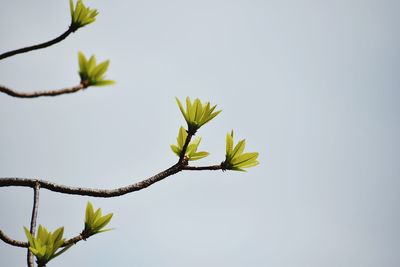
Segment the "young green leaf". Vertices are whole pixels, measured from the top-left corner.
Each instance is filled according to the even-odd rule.
[[[94,69],[92,75],[98,79],[103,77],[102,76],[104,75],[108,68],[109,64],[109,60],[107,60],[97,65]]]
[[[82,233],[82,235],[86,238],[99,233],[104,232],[105,229],[102,229],[110,222],[113,215],[112,213],[107,214],[103,216],[102,215],[101,209],[99,208],[95,211],[94,212],[93,205],[89,202],[88,202],[86,207],[84,229]]]
[[[64,232],[64,228],[62,227],[58,228],[57,231],[56,229],[52,235],[52,239],[54,240],[54,244],[55,243],[59,242],[62,238]]]
[[[198,160],[205,157],[209,155],[209,153],[204,151],[197,152],[197,150],[202,139],[198,137],[191,141],[188,145],[185,153],[185,157],[190,161]],[[178,133],[177,141],[177,145],[172,145],[170,146],[172,151],[173,151],[179,158],[182,151],[184,145],[186,141],[188,134],[186,130],[181,126]]]
[[[110,80],[105,80],[105,74],[109,66],[110,61],[108,60],[102,62],[97,64],[95,55],[92,55],[88,61],[82,52],[78,52],[79,73],[81,80],[81,82],[86,84],[89,86],[100,86],[111,85],[115,83],[114,81]]]
[[[93,210],[93,206],[91,202],[88,202],[86,207],[85,218],[85,223],[91,224],[93,220],[94,211]]]
[[[226,157],[224,162],[222,163],[223,169],[233,170],[240,171],[246,171],[243,169],[255,166],[259,164],[257,160],[259,153],[255,152],[247,153],[243,153],[245,148],[245,139],[239,141],[233,149],[233,129],[232,132],[227,134],[226,139]]]
[[[176,97],[177,104],[188,125],[188,130],[193,136],[199,128],[211,120],[221,112],[221,110],[214,112],[216,105],[212,107],[209,102],[203,103],[197,97],[192,104],[192,102],[188,96],[186,99],[186,111],[183,107],[182,103]]]
[[[38,265],[44,266],[52,259],[56,256],[60,254],[57,250],[61,247],[65,240],[63,237],[64,229],[63,227],[56,229],[53,233],[49,231],[41,225],[39,225],[36,238],[32,236],[29,231],[26,227],[24,227],[25,235],[27,236],[29,244],[29,249],[37,259]]]
[[[176,96],[175,98],[176,100],[179,108],[186,121],[190,119],[187,117],[186,112],[185,112],[183,107],[180,101]]]
[[[226,137],[226,153],[227,155],[231,155],[233,148],[233,130],[231,134],[228,133]]]
[[[180,148],[178,146],[174,145],[170,145],[171,148],[174,153],[179,157],[180,155]]]
[[[101,216],[102,215],[101,208],[98,208],[94,214],[93,221],[93,226],[95,223]]]
[[[103,228],[111,221],[113,214],[111,213],[106,215],[105,215],[97,220],[94,224],[93,227],[96,229],[98,229],[98,231]]]
[[[24,228],[25,234],[27,238],[29,243],[32,244],[34,243],[33,238],[29,230],[25,227]]]
[[[74,31],[89,24],[94,22],[98,12],[96,9],[90,9],[92,8],[87,7],[83,4],[82,0],[78,0],[74,8],[73,0],[70,0],[69,2],[71,17],[71,26],[70,26]]]
[[[102,80],[100,81],[96,81],[95,87],[96,86],[103,86],[114,85],[115,83],[115,81],[111,80]]]

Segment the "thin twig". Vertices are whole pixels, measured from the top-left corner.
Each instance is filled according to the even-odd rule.
[[[25,92],[19,92],[9,88],[0,85],[0,92],[4,93],[11,96],[21,98],[34,98],[44,96],[58,96],[58,95],[74,93],[78,91],[86,89],[88,86],[86,82],[82,82],[78,85],[73,87],[55,90],[45,91]]]
[[[72,238],[65,241],[64,242],[62,246],[63,247],[64,247],[68,246],[72,244],[76,244],[78,242],[82,240],[85,240],[85,237],[81,234],[78,235]]]
[[[183,170],[193,170],[197,171],[208,170],[223,170],[222,164],[218,164],[220,165],[203,166],[185,166],[184,165]]]
[[[62,41],[63,40],[69,35],[76,30],[76,27],[69,26],[68,30],[59,36],[49,41],[39,44],[22,48],[6,52],[0,55],[0,60],[19,54],[28,52],[48,47]]]
[[[185,156],[187,148],[190,142],[192,137],[195,134],[188,132],[188,134],[186,138],[185,142],[183,146],[180,154],[178,163],[183,163],[185,160]]]
[[[0,231],[0,239],[6,243],[13,246],[25,248],[29,247],[29,243],[27,242],[18,241],[13,239],[8,236],[1,230]]]
[[[0,239],[3,241],[8,244],[16,247],[27,248],[29,247],[29,243],[15,240],[6,235],[1,229],[0,232]],[[88,238],[86,238],[81,234],[78,235],[65,241],[64,242],[62,246],[63,247],[70,246],[68,245],[75,244],[81,240],[85,240]]]
[[[30,228],[30,232],[33,237],[35,236],[36,228],[37,216],[39,204],[39,199],[40,183],[36,183],[34,187],[34,196],[32,212],[31,219]],[[34,267],[34,258],[32,252],[31,252],[28,247],[27,257],[27,261],[28,267]]]

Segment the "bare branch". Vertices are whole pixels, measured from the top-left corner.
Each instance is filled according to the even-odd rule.
[[[185,154],[188,146],[194,133],[192,133],[188,132],[188,134],[186,138],[185,142],[182,148],[179,159],[179,161],[177,162],[181,163],[185,161]]]
[[[39,204],[39,198],[40,184],[38,183],[36,183],[34,187],[34,195],[32,212],[31,219],[30,228],[30,232],[32,236],[35,236],[36,228],[37,216]],[[27,263],[29,267],[34,267],[34,258],[32,253],[28,248],[27,253]]]
[[[99,189],[93,188],[73,187],[54,183],[44,180],[24,178],[0,178],[0,187],[14,186],[27,187],[34,187],[37,183],[42,188],[55,192],[67,194],[96,197],[110,198],[123,195],[146,188],[153,184],[166,178],[183,170],[192,170],[196,171],[207,170],[223,170],[222,165],[200,166],[201,167],[191,166],[186,166],[187,162],[181,163],[183,164],[178,163],[167,169],[153,176],[139,182],[123,187],[112,189]]]
[[[203,166],[185,166],[184,165],[183,170],[193,170],[197,171],[208,170],[224,170],[222,166],[222,164],[218,164],[220,165]]]
[[[0,239],[6,243],[13,246],[25,248],[29,247],[29,243],[27,242],[23,242],[15,240],[9,237],[1,230],[0,231]]]
[[[23,98],[34,98],[44,96],[58,96],[58,95],[74,93],[78,91],[86,89],[89,85],[85,82],[82,82],[78,85],[73,87],[56,90],[45,91],[25,92],[21,92],[13,91],[15,90],[0,85],[0,92],[7,94],[14,97]]]
[[[48,47],[62,41],[63,40],[69,35],[77,29],[75,27],[69,26],[68,30],[64,32],[64,33],[52,40],[39,44],[18,49],[7,52],[4,53],[0,55],[0,60],[19,54],[28,52]]]
[[[68,240],[64,241],[63,245],[61,246],[64,247],[68,246],[72,244],[76,244],[78,242],[82,240],[86,240],[84,236],[81,234],[78,235]]]
[[[101,197],[106,198],[115,197],[119,196],[146,188],[151,185],[166,178],[167,177],[172,175],[181,171],[183,167],[183,164],[176,164],[171,167],[149,178],[133,184],[127,186],[114,189],[100,189],[77,187],[72,187],[58,184],[43,180],[34,179],[18,178],[0,178],[0,187],[11,186],[34,187],[38,183],[40,187],[51,191],[60,193],[76,195],[97,197]]]

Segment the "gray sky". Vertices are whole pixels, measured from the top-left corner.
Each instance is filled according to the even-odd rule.
[[[64,224],[67,236],[74,236],[82,230],[84,209],[87,201],[115,215],[111,225],[115,230],[79,243],[48,266],[86,266],[187,267],[219,266],[334,267],[377,266],[394,267],[400,265],[400,195],[399,162],[400,106],[399,1],[252,1],[182,1],[85,1],[89,6],[97,8],[100,13],[96,22],[80,30],[61,43],[50,48],[3,60],[0,64],[0,83],[22,91],[63,88],[77,84],[77,52],[81,50],[88,55],[95,53],[99,60],[111,59],[108,77],[117,81],[116,86],[95,88],[71,95],[27,100],[0,95],[0,177],[36,177],[68,185],[104,188],[112,188],[133,183],[165,169],[177,160],[169,148],[184,122],[173,97],[198,97],[216,104],[224,111],[198,133],[203,138],[201,147],[212,154],[195,165],[219,164],[224,158],[225,133],[234,128],[237,138],[246,138],[249,151],[260,151],[260,165],[245,173],[227,172],[180,173],[137,193],[107,200],[56,194],[42,189],[38,221],[52,230]],[[0,52],[48,40],[62,33],[70,23],[68,1],[2,1],[0,12]],[[32,191],[24,188],[0,188],[0,229],[19,240],[25,239],[22,227],[29,225]],[[25,266],[25,250],[0,243],[0,266]]]

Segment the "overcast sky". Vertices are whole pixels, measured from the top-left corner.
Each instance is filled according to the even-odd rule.
[[[42,189],[38,222],[52,230],[63,225],[68,238],[82,231],[85,205],[88,200],[105,212],[115,212],[110,226],[116,229],[81,242],[47,266],[52,266],[221,267],[382,267],[400,267],[400,138],[400,30],[400,2],[395,0],[298,1],[223,0],[183,1],[185,0],[84,1],[99,10],[97,21],[50,48],[9,58],[0,62],[0,84],[22,91],[64,88],[78,84],[77,51],[95,55],[100,60],[111,59],[108,77],[117,81],[116,86],[92,88],[80,93],[52,98],[18,99],[2,94],[0,98],[0,177],[39,178],[67,185],[103,188],[113,188],[139,181],[174,164],[178,158],[169,149],[184,121],[173,98],[197,97],[218,105],[224,112],[198,132],[202,139],[201,148],[212,154],[194,165],[219,164],[224,158],[226,132],[235,129],[235,139],[246,138],[248,151],[260,151],[260,165],[245,172],[184,172],[168,178],[142,191],[112,199],[99,199],[58,194]],[[68,1],[9,1],[1,0],[0,17],[0,53],[52,39],[66,30],[70,22]],[[25,240],[22,227],[29,225],[33,191],[26,188],[0,188],[0,228],[15,239]],[[0,266],[25,266],[25,251],[0,242]]]

